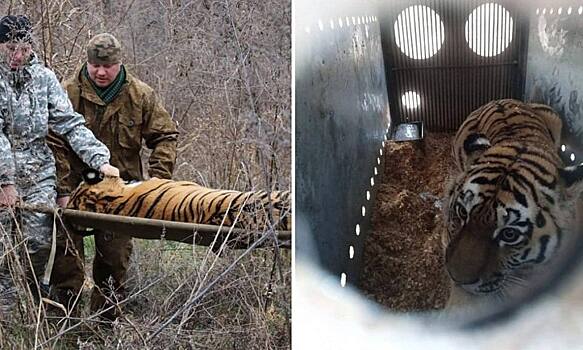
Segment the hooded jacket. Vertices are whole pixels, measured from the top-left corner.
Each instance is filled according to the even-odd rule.
[[[63,83],[75,110],[85,116],[87,126],[111,151],[111,164],[119,168],[121,177],[126,180],[143,180],[143,173],[141,155],[143,140],[148,148],[152,150],[148,163],[149,167],[148,172],[150,177],[171,178],[176,159],[177,131],[176,125],[162,105],[151,87],[128,73],[126,75],[126,81],[120,92],[111,103],[106,104],[99,98],[91,84],[80,68],[73,77]],[[59,196],[68,195],[81,181],[82,164],[62,142],[52,140],[57,159],[57,171],[61,180],[58,188]]]

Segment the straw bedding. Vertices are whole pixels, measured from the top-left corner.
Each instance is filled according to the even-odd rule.
[[[384,306],[396,311],[423,311],[443,308],[449,294],[449,284],[444,268],[444,261],[440,235],[443,228],[442,217],[441,200],[450,172],[453,168],[451,157],[451,134],[427,134],[423,144],[388,142],[385,146],[384,174],[376,193],[375,207],[373,209],[371,230],[365,242],[364,255],[364,269],[361,275],[361,288],[366,295]]]

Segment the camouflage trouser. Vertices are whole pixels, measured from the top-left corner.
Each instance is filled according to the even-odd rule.
[[[93,273],[94,285],[91,297],[91,311],[95,312],[112,305],[108,300],[122,300],[125,296],[125,285],[132,247],[131,237],[96,230],[94,233],[96,250],[93,265]],[[61,302],[65,302],[72,306],[72,301],[76,298],[84,283],[84,275],[83,262],[84,256],[83,237],[75,234],[60,234],[57,239],[57,253],[52,275],[51,282],[57,293]],[[118,315],[116,307],[103,314],[106,318],[113,319]]]
[[[0,214],[0,262],[0,306],[6,313],[16,305],[18,298],[18,294],[26,286],[14,284],[18,279],[27,281],[34,298],[40,296],[40,290],[36,288],[41,283],[50,251],[52,238],[53,220],[52,215],[23,210],[16,213],[11,209],[1,209]],[[46,206],[50,204],[54,205],[56,195],[53,181],[46,181],[32,188],[20,190],[21,198],[23,202],[29,205],[39,205]]]

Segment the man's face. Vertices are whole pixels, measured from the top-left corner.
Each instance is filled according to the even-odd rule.
[[[23,43],[8,42],[0,44],[0,51],[5,62],[11,69],[15,70],[21,67],[26,64],[29,60],[32,52],[32,47],[30,43]]]
[[[121,67],[121,63],[111,64],[94,64],[87,62],[87,68],[90,79],[99,87],[103,88],[109,86],[114,80],[117,76],[119,72]]]

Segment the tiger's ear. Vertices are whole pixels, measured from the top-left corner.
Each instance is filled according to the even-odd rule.
[[[575,166],[570,166],[560,169],[559,170],[559,175],[565,187],[566,192],[567,196],[577,198],[583,191],[583,164]]]
[[[82,175],[85,182],[90,185],[94,185],[102,181],[103,179],[103,175],[98,171],[94,169],[88,168],[84,170],[83,169]]]
[[[560,148],[560,139],[561,135],[562,123],[561,119],[558,113],[549,106],[543,104],[529,103],[529,106],[533,108],[538,115],[542,117],[545,122],[547,128],[554,142],[555,148]]]
[[[484,134],[478,133],[473,133],[468,136],[465,140],[463,145],[464,151],[467,157],[467,161],[466,164],[471,164],[475,158],[476,158],[489,148],[490,148],[491,144],[488,138]]]

